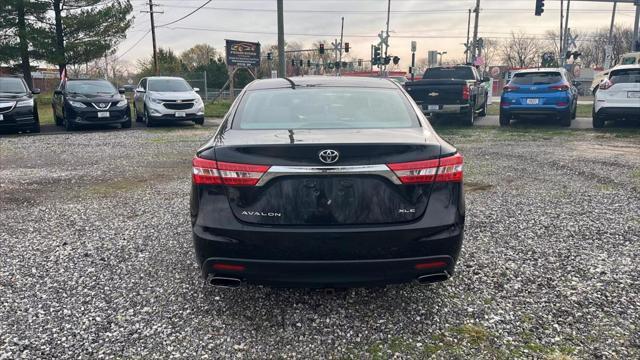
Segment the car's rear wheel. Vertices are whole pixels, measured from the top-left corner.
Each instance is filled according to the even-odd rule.
[[[76,125],[69,119],[63,114],[63,124],[66,131],[72,131],[76,129]]]
[[[131,118],[128,118],[126,122],[121,123],[121,128],[125,129],[130,128],[131,128],[132,124]]]
[[[571,119],[576,119],[577,115],[577,101],[576,101],[573,107],[573,109]]]
[[[140,114],[136,107],[134,106],[136,122],[141,122],[143,121],[143,117]]]
[[[481,109],[480,113],[477,115],[481,117],[486,117],[487,115],[488,103],[488,99],[485,99],[482,110]]]
[[[566,112],[568,113],[564,113],[560,115],[560,125],[564,127],[569,127],[571,124],[572,116],[571,111]]]
[[[52,110],[55,124],[57,126],[62,126],[63,124],[63,120],[59,117],[58,117],[56,113],[55,108],[56,107],[52,106]]]
[[[40,128],[39,115],[38,110],[36,105],[34,108],[34,119],[35,123],[34,124],[30,130],[30,132],[35,133],[40,133],[41,129]]]
[[[511,121],[509,116],[501,112],[499,116],[499,123],[501,127],[504,127],[509,126]]]
[[[471,108],[468,114],[465,114],[465,115],[463,119],[463,125],[468,126],[473,126],[475,119],[476,113],[474,108]]]
[[[605,124],[605,121],[603,117],[598,115],[595,111],[595,107],[592,111],[592,122],[593,128],[603,128]]]

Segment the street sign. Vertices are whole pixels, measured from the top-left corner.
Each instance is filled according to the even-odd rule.
[[[432,67],[437,65],[438,63],[438,52],[433,50],[428,52],[428,67]]]
[[[416,52],[417,50],[417,42],[415,41],[411,41],[411,52]]]
[[[604,67],[605,69],[609,69],[611,66],[613,59],[613,46],[611,45],[606,45],[605,48],[605,60]]]
[[[277,74],[277,70],[272,70],[271,73],[271,78],[274,79],[278,77]]]
[[[577,48],[576,40],[578,39],[579,35],[572,36],[571,33],[571,28],[567,29],[567,44],[568,44],[567,48]]]
[[[256,67],[260,65],[260,45],[259,43],[231,40],[226,40],[226,60],[227,66]]]

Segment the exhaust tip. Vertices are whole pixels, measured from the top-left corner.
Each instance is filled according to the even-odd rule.
[[[209,278],[209,283],[211,286],[229,288],[236,288],[240,287],[241,283],[241,280],[237,278],[221,277],[213,276]]]
[[[445,271],[446,272],[423,275],[418,277],[417,280],[419,284],[428,284],[445,281],[449,279],[450,277],[449,273]]]

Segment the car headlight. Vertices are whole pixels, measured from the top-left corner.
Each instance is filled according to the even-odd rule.
[[[17,102],[16,107],[33,107],[34,105],[34,100],[33,98],[31,99],[20,101]]]
[[[68,102],[71,106],[79,108],[84,108],[87,106],[81,102],[76,101],[68,100]]]
[[[118,102],[116,106],[119,107],[125,106],[127,105],[127,101],[126,99],[122,99],[122,100]]]
[[[157,104],[161,104],[164,102],[159,99],[151,97],[147,98],[153,103]]]

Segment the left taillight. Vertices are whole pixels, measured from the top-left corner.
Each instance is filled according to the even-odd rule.
[[[551,90],[560,91],[567,91],[570,89],[569,85],[565,84],[560,84],[562,85],[555,85],[550,87]]]
[[[204,185],[216,185],[221,184],[233,186],[255,186],[263,175],[271,167],[263,165],[256,165],[221,162],[195,157],[192,162],[192,179],[195,184]]]
[[[470,88],[469,86],[463,86],[462,91],[462,99],[465,100],[469,100],[470,98],[471,93]]]
[[[421,184],[434,182],[461,182],[463,179],[463,156],[459,154],[438,159],[404,163],[386,164],[398,177],[403,184]]]

